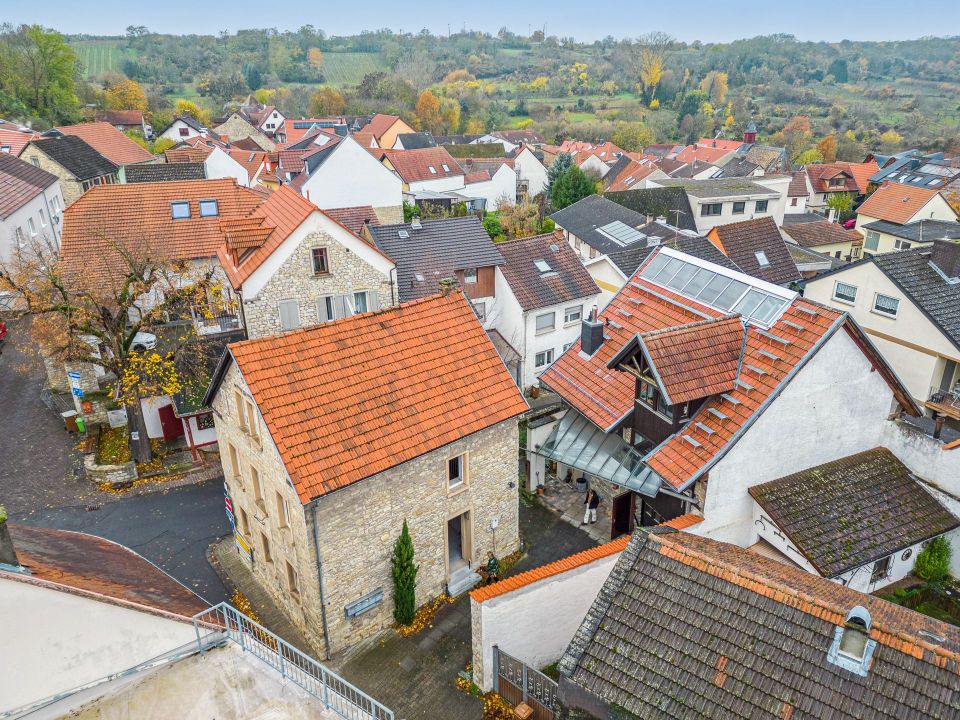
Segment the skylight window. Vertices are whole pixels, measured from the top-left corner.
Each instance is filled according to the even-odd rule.
[[[446,164],[442,164],[442,167],[445,172],[450,172],[450,169],[448,165]]]
[[[437,173],[436,169],[432,166],[428,166],[428,168],[431,174],[437,174]]]
[[[756,251],[755,256],[758,263],[761,268],[769,267],[770,263],[764,251]]]
[[[409,233],[408,231],[404,229],[400,229],[399,231],[398,229],[398,237],[402,239],[410,238],[409,237]]]
[[[797,294],[779,287],[737,272],[729,270],[663,247],[641,272],[641,277],[693,300],[726,312],[735,312],[754,323],[767,327],[777,318]]]
[[[210,200],[201,200],[199,203],[200,217],[214,217],[219,215],[217,199],[212,199]]]
[[[175,201],[171,203],[172,219],[186,219],[190,217],[190,212],[189,203],[186,201]]]
[[[614,221],[597,228],[597,232],[603,236],[621,246],[625,246],[646,240],[646,235],[634,228],[627,225],[620,221]]]
[[[539,259],[534,261],[534,265],[541,274],[549,273],[552,269],[548,263],[545,260]]]

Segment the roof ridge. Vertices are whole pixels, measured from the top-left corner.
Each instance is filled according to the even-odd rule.
[[[731,313],[720,317],[704,319],[686,324],[657,329],[638,334],[641,339],[652,338],[662,334],[687,332],[699,329],[704,326],[727,321],[734,319],[738,319],[742,317],[739,313]]]
[[[681,542],[676,542],[675,533],[650,533],[647,537],[660,544],[659,554],[760,595],[756,585],[762,585],[776,592],[771,599],[812,616],[841,625],[846,615],[846,610],[842,610],[824,598],[796,588],[783,581],[734,563],[713,553],[693,548]],[[871,637],[887,647],[921,659],[903,644],[915,645],[941,656],[960,662],[960,651],[953,651],[926,641],[904,630],[893,630],[886,627],[885,618],[873,618]],[[819,613],[803,607],[804,602],[825,612]],[[703,562],[703,567],[687,562],[687,558]],[[757,561],[778,562],[757,556]],[[897,606],[891,604],[890,611],[895,613]],[[947,623],[930,618],[929,622]],[[915,613],[904,608],[898,608],[908,613]],[[822,578],[816,578],[824,582],[833,582]],[[807,573],[798,567],[797,572]],[[879,636],[874,636],[872,632],[878,632]],[[863,594],[851,589],[852,593]],[[838,587],[849,590],[843,586]]]

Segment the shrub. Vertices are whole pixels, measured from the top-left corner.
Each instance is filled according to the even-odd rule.
[[[928,582],[941,582],[948,578],[949,572],[949,565],[951,550],[949,543],[943,536],[938,536],[932,540],[919,552],[915,561],[914,572],[920,578]]]
[[[394,585],[394,619],[401,626],[408,625],[413,622],[416,610],[415,605],[415,587],[418,568],[414,563],[414,549],[406,520],[404,520],[401,533],[394,545],[392,561],[392,574]]]

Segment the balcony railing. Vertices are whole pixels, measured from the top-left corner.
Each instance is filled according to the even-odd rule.
[[[935,405],[939,409],[951,415],[960,416],[960,390],[956,389],[952,390],[944,390],[937,387],[931,387],[928,397],[928,405]]]
[[[311,695],[322,701],[325,707],[346,720],[394,720],[394,713],[377,701],[313,659],[295,648],[227,603],[221,603],[193,616],[199,650],[203,652],[209,644],[209,635],[219,633],[279,672]]]

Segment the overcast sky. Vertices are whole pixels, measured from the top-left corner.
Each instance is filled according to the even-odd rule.
[[[253,27],[274,27],[284,31],[309,23],[331,35],[353,34],[365,29],[388,27],[395,31],[415,32],[425,27],[437,34],[465,27],[494,33],[504,25],[520,35],[545,24],[547,35],[572,36],[585,42],[609,35],[616,37],[635,36],[651,30],[662,30],[684,41],[720,42],[773,33],[789,33],[806,40],[882,40],[911,39],[928,35],[960,35],[960,0],[930,0],[853,2],[833,0],[806,0],[802,2],[671,0],[594,0],[587,2],[564,0],[476,0],[461,2],[446,0],[415,0],[411,3],[380,0],[365,0],[361,6],[336,1],[324,4],[289,2],[278,5],[262,0],[236,0],[226,5],[198,4],[190,0],[143,3],[132,0],[45,0],[41,2],[2,0],[0,22],[37,23],[71,34],[122,35],[128,25],[144,25],[156,32],[184,34],[208,34]]]

